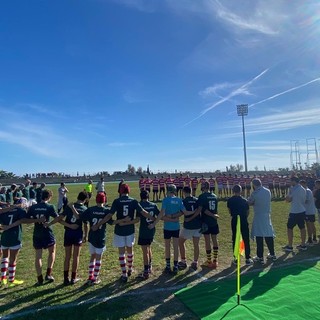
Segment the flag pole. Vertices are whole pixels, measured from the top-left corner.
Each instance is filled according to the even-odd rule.
[[[240,305],[241,296],[240,295],[240,251],[239,251],[237,259],[237,304]]]

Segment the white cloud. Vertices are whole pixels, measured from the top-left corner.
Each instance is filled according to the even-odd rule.
[[[298,86],[296,86],[292,88],[288,89],[284,91],[273,95],[269,97],[252,104],[250,104],[249,108],[253,107],[259,104],[263,103],[267,101],[272,100],[278,97],[286,94],[292,92],[309,85],[316,82],[320,82],[320,77],[315,79],[314,79]]]
[[[266,73],[270,69],[266,69],[263,71],[255,77],[238,88],[233,90],[227,95],[216,102],[202,111],[198,116],[185,124],[184,126],[186,126],[205,115],[208,112],[214,108],[222,104],[227,101],[236,96],[243,95],[248,95],[249,93],[249,89],[250,85],[256,81]]]
[[[268,35],[274,35],[278,33],[278,30],[276,29],[277,25],[268,20],[266,14],[269,15],[272,10],[272,6],[270,4],[267,11],[261,6],[261,2],[259,1],[256,2],[256,8],[254,8],[251,1],[250,11],[250,15],[243,10],[247,7],[241,4],[235,7],[238,9],[238,14],[232,11],[226,7],[222,5],[219,1],[215,1],[214,4],[216,11],[217,16],[222,20],[233,27],[235,31],[239,32],[245,30],[253,31]]]

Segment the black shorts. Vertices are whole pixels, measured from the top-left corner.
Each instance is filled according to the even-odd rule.
[[[215,191],[215,187],[210,187],[210,192],[214,192]]]
[[[153,189],[153,193],[158,193],[158,189]]]
[[[273,184],[269,184],[269,188],[270,190],[274,189],[274,185]]]
[[[207,230],[202,233],[205,235],[208,234],[206,235],[212,234],[210,235],[215,235],[219,234],[219,226],[217,223],[217,225],[209,227],[208,228]]]
[[[305,217],[305,221],[308,222],[315,222],[315,215],[306,215]]]
[[[91,199],[92,195],[92,192],[87,192],[87,195],[88,199]]]
[[[184,188],[179,186],[175,188],[178,190],[176,191],[179,191],[183,189]]]
[[[247,190],[251,190],[251,186],[249,185],[247,185],[246,188]]]
[[[76,246],[80,246],[82,245],[83,235],[81,228],[80,228],[76,230],[67,229],[65,230],[64,239],[64,247],[72,246],[72,245]]]
[[[145,191],[148,191],[150,193],[151,190],[150,187],[145,189],[147,190]]]
[[[165,188],[164,187],[160,187],[160,193],[161,191],[165,192]]]
[[[300,212],[302,213],[290,213],[289,216],[287,224],[287,228],[289,229],[293,229],[297,224],[300,230],[305,228],[305,212]]]
[[[52,246],[55,245],[55,237],[52,235],[50,235],[46,237],[33,237],[33,245],[35,249],[47,249]]]
[[[138,240],[138,245],[144,246],[147,245],[151,245],[153,241],[153,238],[149,239],[144,239],[139,237]]]
[[[164,230],[164,239],[179,238],[180,230],[165,230],[164,228],[163,232]]]

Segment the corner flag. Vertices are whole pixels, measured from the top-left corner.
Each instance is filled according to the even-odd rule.
[[[245,247],[243,239],[242,240],[241,227],[240,217],[238,214],[237,219],[236,234],[235,241],[234,252],[234,256],[237,261],[237,290],[238,302],[238,306],[240,303],[240,296],[241,298],[240,291],[240,255],[244,256]]]
[[[237,219],[236,234],[235,241],[234,252],[234,256],[236,259],[240,258],[240,255],[244,256],[245,252],[245,247],[243,239],[242,240],[241,227],[240,217],[238,214]]]

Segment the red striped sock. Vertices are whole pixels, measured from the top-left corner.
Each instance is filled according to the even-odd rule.
[[[9,259],[7,258],[3,258],[1,261],[1,280],[6,279],[7,269],[8,271]]]
[[[126,276],[127,275],[126,266],[125,254],[119,254],[119,261],[122,272],[122,274]]]
[[[96,260],[94,270],[94,280],[96,280],[99,275],[101,267],[101,260]]]
[[[90,260],[88,272],[88,277],[89,279],[93,279],[94,268],[95,266],[95,261],[93,261],[91,262]]]
[[[10,265],[9,266],[9,282],[13,282],[15,278],[16,266],[16,264],[12,264]]]

